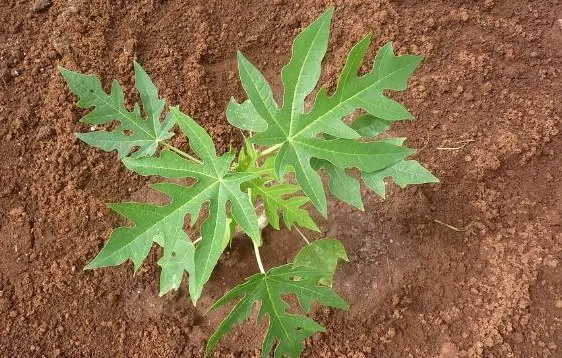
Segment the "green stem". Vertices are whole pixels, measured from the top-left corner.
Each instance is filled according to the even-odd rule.
[[[279,144],[275,145],[266,149],[262,152],[260,152],[258,158],[264,157],[270,154],[271,154],[279,149],[282,145],[283,144]]]
[[[254,250],[256,258],[257,263],[261,273],[265,273],[265,271],[262,262],[258,246],[254,242]]]
[[[310,242],[298,227],[295,225],[294,227],[298,233],[299,233],[302,238],[306,243],[306,244],[310,244]]]
[[[171,145],[166,142],[161,142],[162,145],[168,149],[172,150],[173,151],[183,157],[191,160],[199,164],[203,164],[203,162],[196,158],[190,155]]]

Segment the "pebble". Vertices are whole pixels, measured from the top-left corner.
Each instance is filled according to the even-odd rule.
[[[21,75],[21,70],[15,68],[11,70],[10,73],[12,77],[17,77]]]
[[[558,262],[557,258],[556,258],[552,256],[547,256],[544,261],[545,265],[552,268],[556,268],[558,266]]]
[[[41,12],[47,10],[52,5],[51,0],[37,0],[32,7],[32,10],[36,12]]]
[[[11,209],[8,214],[11,216],[16,217],[20,216],[25,214],[24,208],[22,207],[16,207],[12,209]]]
[[[52,136],[53,132],[53,130],[51,127],[47,126],[41,126],[37,131],[37,139],[39,140],[43,140],[48,138]]]
[[[11,306],[10,301],[9,303],[8,299],[3,298],[1,299],[0,300],[0,312],[6,312]]]
[[[456,345],[450,342],[445,342],[442,346],[440,351],[439,358],[458,358],[459,354],[458,349]]]

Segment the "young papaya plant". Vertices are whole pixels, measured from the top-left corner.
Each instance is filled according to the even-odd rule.
[[[313,301],[325,306],[346,309],[348,305],[330,288],[338,260],[348,260],[344,247],[338,240],[330,238],[309,241],[298,227],[320,232],[309,211],[311,203],[325,218],[328,214],[326,196],[320,172],[329,174],[328,189],[336,198],[363,210],[359,179],[349,171],[354,169],[365,185],[384,198],[385,194],[384,178],[391,177],[398,186],[437,182],[436,178],[416,161],[407,159],[415,151],[403,146],[404,138],[376,138],[394,122],[414,118],[403,106],[385,96],[385,90],[406,90],[408,79],[421,60],[420,56],[394,54],[391,42],[384,45],[376,54],[373,66],[368,73],[359,77],[358,72],[372,37],[368,34],[351,49],[333,94],[322,86],[306,111],[304,102],[317,86],[321,71],[321,64],[327,50],[332,12],[331,8],[302,31],[293,42],[291,59],[281,72],[283,94],[281,105],[276,101],[269,84],[257,68],[242,53],[238,52],[238,67],[240,79],[248,99],[238,104],[233,98],[225,109],[228,122],[247,133],[247,139],[238,153],[231,151],[219,155],[210,135],[190,117],[175,107],[167,107],[150,78],[138,63],[134,62],[135,84],[142,103],[129,110],[124,103],[124,92],[116,80],[108,94],[96,77],[59,68],[71,91],[79,98],[77,107],[94,109],[80,120],[91,125],[104,125],[117,122],[111,129],[76,134],[83,142],[108,152],[115,150],[125,166],[139,175],[191,180],[189,185],[164,181],[150,186],[170,199],[167,204],[125,203],[109,204],[110,208],[130,221],[133,225],[114,229],[103,249],[84,269],[118,265],[130,259],[136,272],[155,243],[161,247],[159,287],[161,295],[179,287],[187,272],[189,297],[195,305],[220,258],[236,231],[245,234],[252,242],[259,272],[228,292],[210,307],[209,312],[233,302],[232,309],[207,342],[206,353],[210,353],[222,336],[249,317],[255,304],[259,302],[258,321],[267,316],[268,324],[262,346],[262,356],[267,357],[273,349],[275,357],[297,357],[302,353],[304,340],[324,328],[303,314],[289,313],[286,295],[296,295],[299,308],[305,313],[309,312]],[[279,230],[283,224],[289,231],[294,227],[307,242],[291,263],[266,270],[260,257],[261,230],[266,223]],[[175,148],[167,141],[174,135],[173,128],[177,124],[188,141],[188,148]],[[184,219],[187,215],[192,228],[201,221],[198,238],[189,237],[184,228]],[[355,119],[350,118],[358,109],[366,113]]]

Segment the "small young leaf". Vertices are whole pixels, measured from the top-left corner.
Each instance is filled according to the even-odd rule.
[[[281,213],[286,227],[290,230],[294,224],[315,231],[320,231],[307,210],[301,207],[310,202],[306,196],[298,195],[293,195],[302,189],[297,185],[285,183],[276,183],[273,166],[274,162],[274,157],[267,158],[260,166],[256,165],[258,154],[250,143],[246,141],[242,149],[239,154],[237,171],[253,173],[260,176],[242,185],[243,191],[247,190],[251,193],[252,201],[256,202],[258,198],[262,198],[264,209],[264,214],[269,224],[276,229],[280,230],[280,220],[279,213]]]
[[[276,229],[280,229],[280,223],[279,212],[282,213],[284,222],[286,227],[291,230],[293,223],[305,228],[318,232],[320,231],[308,212],[301,207],[309,202],[309,198],[302,196],[293,196],[286,198],[283,196],[291,195],[301,190],[297,185],[289,184],[279,184],[268,186],[265,185],[265,180],[254,180],[247,184],[252,190],[253,201],[258,197],[262,198],[264,206],[264,212],[269,223]]]
[[[244,144],[239,153],[238,156],[236,171],[239,172],[260,172],[256,165],[256,161],[258,157],[258,153],[250,142],[245,141]]]
[[[432,174],[415,160],[409,160],[405,161],[401,161],[393,165],[378,171],[372,172],[363,172],[362,175],[364,182],[376,193],[384,199],[385,197],[385,189],[384,178],[388,177],[392,177],[395,184],[403,188],[411,184],[436,183],[440,181]]]
[[[304,315],[292,314],[286,311],[289,306],[282,296],[290,293],[296,295],[299,304],[305,312],[309,313],[313,300],[323,305],[347,310],[347,304],[329,287],[319,285],[318,281],[325,275],[325,271],[302,266],[286,265],[271,269],[265,273],[260,273],[251,277],[244,283],[234,288],[217,301],[209,310],[210,312],[233,301],[239,300],[208,341],[206,348],[206,354],[210,353],[222,336],[229,332],[233,327],[247,319],[255,303],[260,302],[258,321],[268,315],[268,328],[262,344],[262,357],[267,358],[276,342],[274,354],[275,357],[298,357],[304,349],[303,341],[317,332],[323,332],[324,328]]]
[[[79,99],[77,106],[81,108],[96,107],[80,121],[91,124],[106,124],[114,120],[119,121],[120,125],[112,131],[97,131],[86,133],[76,133],[77,137],[88,144],[106,151],[117,150],[119,159],[129,155],[135,157],[150,156],[154,154],[160,142],[172,137],[174,133],[170,132],[174,124],[173,116],[167,116],[164,121],[160,123],[160,118],[165,102],[159,98],[156,88],[146,73],[139,64],[135,62],[135,84],[140,95],[147,118],[143,119],[138,105],[135,105],[132,113],[125,107],[123,90],[117,81],[113,82],[110,94],[106,94],[101,87],[101,83],[95,76],[85,75],[62,68],[58,68],[71,90]]]
[[[327,238],[314,241],[308,244],[301,249],[293,261],[295,266],[304,266],[326,272],[318,282],[331,287],[338,260],[349,261],[343,244],[339,241],[334,239]]]

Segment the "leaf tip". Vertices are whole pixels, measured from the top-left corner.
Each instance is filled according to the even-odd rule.
[[[90,271],[94,269],[99,267],[98,263],[97,265],[96,262],[96,258],[93,259],[93,260],[88,263],[84,266],[83,271]]]
[[[57,66],[58,71],[67,83],[70,83],[72,76],[80,75],[79,73],[75,72],[61,66]]]
[[[334,8],[335,7],[331,6],[321,15],[321,19],[323,17],[328,17],[330,20],[332,17],[334,12]]]
[[[59,65],[57,65],[57,69],[59,72],[60,73],[64,76],[64,74],[69,72],[69,70]]]

